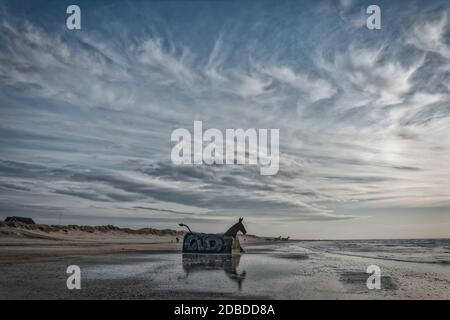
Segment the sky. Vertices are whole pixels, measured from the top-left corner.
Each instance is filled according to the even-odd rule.
[[[134,228],[149,227],[177,229],[180,222],[187,223],[195,231],[222,232],[241,216],[250,234],[308,239],[415,238],[450,237],[450,3],[445,1],[75,1],[0,1],[0,217],[15,215],[32,217],[40,224],[111,224]],[[257,165],[174,165],[171,161],[171,132],[178,127],[193,130],[194,120],[201,120],[204,128],[275,128],[280,130],[280,169],[276,176],[261,176]],[[381,30],[369,30],[366,26],[366,7],[376,3],[381,9]],[[66,9],[72,3],[81,7],[81,30],[67,30]]]

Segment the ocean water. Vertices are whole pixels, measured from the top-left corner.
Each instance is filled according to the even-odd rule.
[[[103,265],[93,265],[87,268],[87,272],[95,284],[100,279],[105,280],[115,278],[125,282],[129,279],[138,279],[151,284],[153,290],[149,294],[142,293],[145,297],[162,298],[195,298],[298,299],[344,299],[349,298],[366,299],[417,298],[450,298],[450,243],[450,239],[436,240],[372,240],[326,241],[270,242],[266,245],[248,246],[244,255],[193,254],[158,254],[134,256],[135,261],[131,264],[126,262]],[[369,290],[365,284],[370,274],[366,273],[367,267],[375,264],[382,269],[381,290]]]
[[[301,246],[314,250],[344,255],[351,255],[363,257],[367,257],[397,261],[424,263],[433,263],[445,265],[450,265],[450,239],[395,239],[393,240],[351,240],[329,241],[315,241],[301,242]]]

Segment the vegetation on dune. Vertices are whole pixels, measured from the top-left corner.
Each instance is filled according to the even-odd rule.
[[[57,225],[35,224],[32,225],[19,222],[6,222],[0,221],[0,227],[9,227],[33,231],[39,231],[47,233],[54,232],[63,232],[78,231],[92,233],[105,232],[103,233],[116,231],[117,232],[123,232],[128,234],[149,235],[157,235],[162,236],[166,235],[173,236],[183,235],[186,231],[179,231],[168,229],[161,230],[157,229],[149,228],[142,228],[137,230],[128,228],[121,228],[113,225],[93,226],[65,225]]]

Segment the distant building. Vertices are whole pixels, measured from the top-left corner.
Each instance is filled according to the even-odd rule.
[[[5,222],[20,222],[26,224],[35,224],[34,220],[30,218],[25,217],[21,217],[13,216],[11,217],[7,217],[5,220]]]

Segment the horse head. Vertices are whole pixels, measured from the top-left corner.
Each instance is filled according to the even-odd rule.
[[[243,217],[241,217],[240,219],[239,217],[238,227],[239,227],[238,231],[240,231],[245,235],[247,232],[242,222],[243,221]]]
[[[242,222],[243,220],[242,216],[240,219],[239,217],[239,222],[235,224],[227,230],[224,234],[224,235],[229,236],[236,237],[237,233],[240,231],[245,235],[247,232]]]

